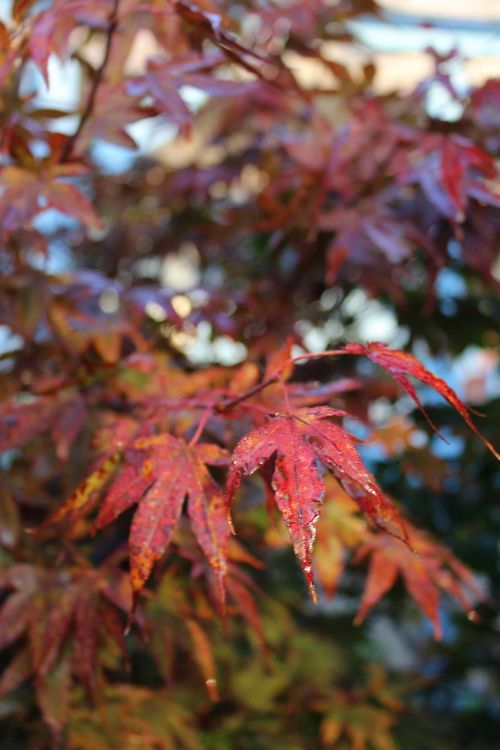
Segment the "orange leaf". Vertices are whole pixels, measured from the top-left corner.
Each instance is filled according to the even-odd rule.
[[[358,562],[370,554],[369,571],[361,604],[355,622],[361,623],[368,612],[394,585],[399,575],[403,578],[407,590],[432,623],[436,639],[441,638],[441,627],[438,611],[440,589],[454,596],[467,611],[472,609],[469,593],[484,600],[485,596],[476,584],[470,571],[456,560],[446,548],[432,542],[421,532],[408,525],[409,539],[411,548],[394,538],[382,533],[378,534],[360,548],[357,557]]]

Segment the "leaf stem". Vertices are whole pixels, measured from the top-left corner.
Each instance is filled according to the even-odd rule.
[[[201,417],[196,430],[192,438],[188,443],[189,447],[193,447],[198,441],[206,425],[209,418],[213,412],[213,406],[209,405],[205,410]]]
[[[278,374],[276,373],[250,389],[243,394],[228,401],[217,407],[218,412],[222,412],[227,410],[258,393],[269,385],[278,380]]]
[[[324,357],[333,356],[338,356],[347,354],[349,353],[341,349],[334,349],[330,350],[326,350],[321,352],[315,352],[302,354],[297,356],[290,359],[288,363],[294,364],[299,363],[304,360],[306,360]]]
[[[216,407],[219,412],[223,412],[258,393],[271,384],[280,381],[280,372],[290,364],[295,364],[305,360],[316,358],[331,356],[345,355],[347,352],[341,349],[327,350],[322,352],[306,353],[289,359],[275,372],[267,378],[241,395],[226,402],[220,406]]]
[[[292,411],[288,393],[285,382],[282,376],[280,374],[279,378],[279,382],[282,390],[285,406],[288,415],[289,414],[290,415]]]

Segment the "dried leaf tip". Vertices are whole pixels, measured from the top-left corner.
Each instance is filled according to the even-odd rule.
[[[211,701],[215,703],[220,701],[220,699],[217,682],[215,678],[208,678],[205,682],[208,694]]]
[[[309,580],[308,585],[308,587],[310,595],[314,604],[317,605],[318,603],[318,598],[315,586],[313,582]]]

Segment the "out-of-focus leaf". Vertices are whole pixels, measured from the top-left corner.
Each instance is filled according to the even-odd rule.
[[[35,401],[25,402],[4,402],[0,407],[0,422],[2,433],[0,440],[0,451],[2,451],[21,446],[46,431],[56,416],[58,409],[58,403],[52,398],[40,398]]]
[[[328,714],[321,726],[321,739],[324,747],[335,747],[339,739],[344,735],[348,738],[350,750],[397,750],[390,733],[390,731],[395,721],[390,712],[385,709],[368,705],[351,705],[347,704]]]
[[[19,651],[11,660],[0,676],[0,697],[7,695],[17,689],[32,673],[32,667],[31,658],[28,648]]]
[[[328,477],[325,481],[327,489],[324,505],[318,524],[317,536],[314,551],[314,566],[317,577],[327,597],[333,597],[337,588],[338,582],[342,574],[347,550],[357,547],[368,536],[368,528],[363,519],[359,517],[359,510],[356,504],[332,477]]]
[[[7,166],[1,172],[3,190],[0,196],[0,216],[4,233],[28,226],[38,214],[47,209],[52,208],[57,209],[75,220],[95,229],[100,229],[101,225],[92,205],[78,188],[66,182],[59,182],[58,179],[69,177],[68,171],[56,166],[48,167],[42,172],[35,172],[15,166]]]
[[[409,540],[411,548],[403,544],[398,540],[383,533],[379,533],[362,545],[355,558],[359,561],[370,555],[369,571],[362,600],[356,620],[357,624],[362,622],[368,612],[395,583],[400,574],[408,591],[432,623],[436,639],[440,638],[442,633],[438,610],[440,589],[454,596],[467,612],[472,611],[474,601],[478,598],[485,599],[485,594],[481,591],[472,574],[466,567],[460,564],[446,548],[431,541],[421,532],[409,527]]]
[[[53,732],[56,736],[60,735],[67,721],[69,706],[71,675],[69,658],[64,657],[45,674],[37,679],[37,695],[39,706],[45,720]]]
[[[19,539],[21,531],[21,523],[19,511],[12,495],[5,490],[0,489],[0,544],[8,548],[15,547]]]
[[[62,61],[67,56],[70,33],[79,22],[100,28],[106,25],[112,6],[112,0],[103,0],[99,3],[94,0],[57,0],[47,9],[37,14],[33,20],[30,38],[30,51],[32,58],[40,70],[47,84],[49,80],[48,71],[48,63],[51,53],[56,54]]]
[[[210,642],[206,634],[200,626],[195,620],[188,618],[186,621],[186,626],[193,642],[194,652],[193,650],[194,657],[200,668],[204,678],[208,694],[211,700],[215,702],[219,700],[219,696],[216,675],[215,663]]]

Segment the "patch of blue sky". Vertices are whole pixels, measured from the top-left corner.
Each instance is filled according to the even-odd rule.
[[[437,295],[441,300],[446,299],[460,299],[466,297],[467,293],[467,285],[463,277],[459,274],[451,269],[445,268],[441,268],[437,275],[435,283],[435,288]]]
[[[70,134],[75,128],[78,121],[78,116],[71,113],[78,107],[81,84],[81,69],[78,61],[69,59],[62,62],[56,55],[50,55],[48,63],[48,86],[35,64],[31,60],[26,64],[21,85],[21,93],[26,96],[34,95],[34,101],[38,107],[44,108],[48,107],[70,113],[67,118],[57,118],[57,129]]]
[[[75,269],[75,264],[73,255],[71,250],[63,240],[56,239],[49,242],[49,249],[47,255],[35,254],[30,258],[30,265],[49,274],[60,274],[67,273]],[[57,221],[58,217],[53,217]],[[59,214],[59,212],[53,212]]]
[[[374,51],[379,52],[399,52],[422,51],[429,47],[444,55],[456,49],[463,57],[479,57],[487,55],[500,56],[500,23],[479,23],[469,22],[460,24],[452,20],[448,23],[441,20],[433,27],[424,26],[425,18],[409,17],[411,22],[405,23],[404,17],[387,14],[387,20],[377,19],[369,16],[349,22],[350,29],[358,40]],[[421,22],[421,26],[415,25]]]
[[[24,344],[24,339],[19,335],[13,332],[9,326],[0,323],[0,354],[2,355],[2,359],[0,362],[0,371],[8,369],[10,365],[9,361],[4,357],[10,352],[21,350]]]
[[[11,12],[13,0],[0,0],[0,21],[7,23],[11,20]]]

